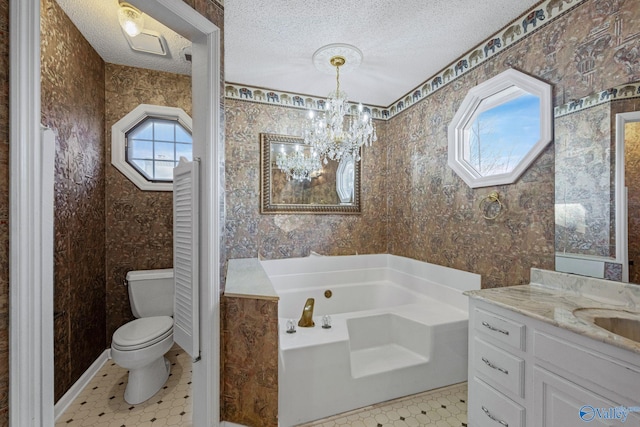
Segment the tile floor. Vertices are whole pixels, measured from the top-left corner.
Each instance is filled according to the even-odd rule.
[[[78,427],[82,426],[103,427],[150,427],[173,426],[192,427],[191,370],[191,362],[189,357],[183,350],[176,346],[166,355],[172,364],[171,375],[162,390],[146,402],[136,405],[127,404],[123,398],[128,372],[109,359],[78,397],[59,418],[54,427]],[[462,383],[386,402],[305,424],[304,427],[467,427],[467,383]]]
[[[467,427],[467,383],[462,383],[382,403],[302,425],[306,427],[431,427]]]
[[[128,404],[123,399],[127,378],[127,370],[116,365],[112,360],[108,360],[83,391],[57,420],[55,427],[74,427],[78,426],[107,427],[149,427],[172,426],[188,427],[192,426],[191,369],[191,359],[180,347],[175,346],[165,355],[172,365],[170,377],[164,387],[154,396],[145,402],[135,405]]]

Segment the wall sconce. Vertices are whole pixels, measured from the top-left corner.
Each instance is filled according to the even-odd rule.
[[[141,33],[144,27],[144,19],[140,11],[126,2],[119,2],[118,16],[119,22],[122,28],[130,37],[134,37]]]

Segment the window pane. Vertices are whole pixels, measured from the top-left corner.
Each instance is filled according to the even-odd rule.
[[[129,163],[149,181],[166,181],[171,182],[173,178],[173,169],[182,155],[190,161],[193,159],[192,151],[193,147],[190,134],[178,121],[148,117],[127,133],[127,146],[126,161]]]
[[[130,131],[128,134],[129,137],[137,139],[141,139],[152,140],[153,138],[153,119],[147,118]]]
[[[526,93],[513,99],[483,111],[476,117],[470,129],[469,142],[464,153],[465,159],[481,176],[487,176],[511,172],[534,146],[540,138],[540,97]]]
[[[135,139],[128,141],[128,157],[132,159],[153,159],[153,142],[149,141],[142,141]]]
[[[181,142],[190,143],[192,142],[192,138],[191,134],[186,131],[181,125],[177,125],[175,129],[176,133],[176,142]]]
[[[175,143],[156,142],[155,147],[155,154],[154,158],[157,160],[168,160],[175,161],[174,152]]]
[[[175,141],[175,131],[174,133],[175,126],[175,122],[164,120],[155,119],[154,128],[154,139],[157,141],[168,141],[172,142]]]
[[[135,159],[130,161],[147,179],[152,180],[153,178],[153,160],[143,160]]]
[[[190,144],[176,144],[176,158],[175,160],[179,161],[180,157],[184,157],[189,161],[193,160],[192,159],[192,145]]]
[[[172,160],[171,162],[165,161],[155,161],[155,180],[164,180],[173,181],[173,171],[175,164]]]

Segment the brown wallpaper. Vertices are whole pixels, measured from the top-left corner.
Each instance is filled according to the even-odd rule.
[[[221,398],[221,416],[223,420],[248,426],[278,427],[278,334],[277,301],[223,297],[222,304],[225,314],[222,324],[222,354],[224,362],[221,374],[222,379]]]
[[[8,366],[9,362],[8,347],[9,289],[9,195],[9,75],[9,0],[0,0],[0,427],[8,426],[8,402],[9,380]]]
[[[133,318],[130,307],[127,289],[123,284],[127,272],[131,270],[169,268],[173,266],[172,251],[172,192],[141,191],[111,164],[111,126],[140,104],[151,104],[181,108],[191,116],[191,77],[106,63],[105,76],[106,108],[105,112],[106,156],[106,270],[107,343],[111,343],[111,337],[115,329]]]
[[[386,209],[387,198],[385,185],[387,153],[386,148],[386,122],[376,122],[378,142],[364,151],[362,175],[362,215],[259,215],[260,169],[260,133],[271,133],[284,135],[301,136],[307,119],[306,111],[291,108],[227,99],[225,107],[226,119],[226,218],[227,259],[255,257],[259,254],[267,259],[307,256],[312,251],[328,255],[339,255],[361,253],[383,253],[387,252]]]
[[[53,129],[56,135],[55,181],[54,193],[55,261],[54,311],[59,314],[54,323],[55,398],[59,399],[105,349],[105,278],[104,255],[105,233],[104,198],[104,63],[54,0],[42,0],[41,5],[41,45],[42,123]]]

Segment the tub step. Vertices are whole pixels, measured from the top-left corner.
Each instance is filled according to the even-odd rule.
[[[366,348],[350,352],[351,374],[353,378],[359,378],[427,363],[429,359],[402,346],[394,343],[373,347]]]

